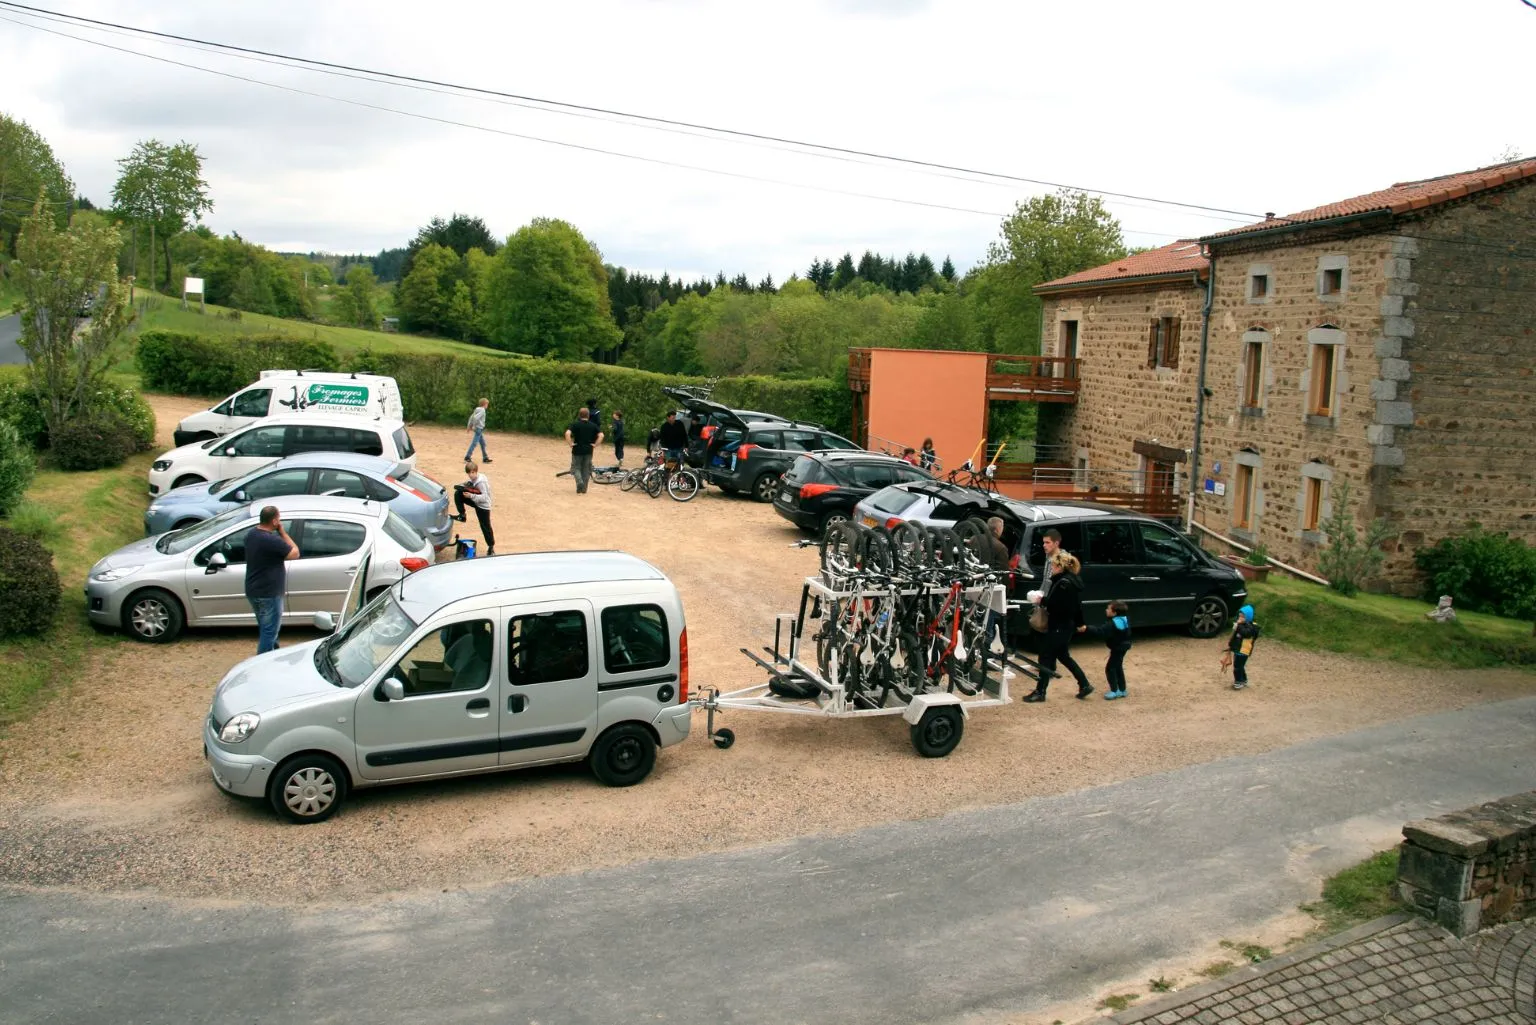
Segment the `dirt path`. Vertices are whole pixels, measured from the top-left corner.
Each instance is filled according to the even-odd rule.
[[[312,828],[282,825],[267,810],[221,797],[203,768],[199,730],[213,687],[231,665],[254,651],[254,632],[196,633],[164,649],[125,642],[102,657],[81,682],[0,741],[0,882],[150,890],[185,896],[300,902],[339,900],[426,888],[449,888],[661,857],[675,857],[1062,792],[1236,754],[1263,751],[1388,720],[1536,692],[1536,676],[1515,671],[1439,672],[1263,644],[1250,667],[1251,689],[1233,693],[1216,673],[1220,645],[1163,633],[1140,637],[1127,663],[1130,700],[1078,702],[1058,687],[1047,704],[978,711],[955,755],[933,762],[914,756],[903,723],[891,719],[836,722],[732,713],[737,745],[722,753],[704,741],[702,714],[689,742],[661,753],[652,779],[627,791],[602,788],[577,766],[362,792],[336,820]],[[710,491],[685,505],[596,486],[584,497],[554,474],[569,462],[559,439],[492,434],[498,551],[622,547],[669,573],[685,597],[694,685],[744,685],[756,679],[737,648],[771,641],[773,614],[793,609],[801,577],[815,569],[815,552],[786,547],[800,536],[768,506]],[[460,479],[464,431],[423,425],[413,430],[423,470],[446,484]],[[163,436],[201,403],[155,396]],[[1102,648],[1077,649],[1093,680],[1102,681]]]

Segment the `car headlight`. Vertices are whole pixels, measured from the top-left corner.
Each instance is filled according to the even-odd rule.
[[[119,566],[92,573],[90,579],[99,582],[111,582],[123,579],[139,571],[143,568],[140,564],[131,566]]]
[[[163,471],[169,469],[172,464],[172,460],[161,459],[153,462],[152,466],[152,470],[157,471]]]
[[[252,712],[244,712],[231,717],[220,730],[219,737],[221,742],[232,744],[240,743],[247,739],[255,730],[260,722],[259,714]]]

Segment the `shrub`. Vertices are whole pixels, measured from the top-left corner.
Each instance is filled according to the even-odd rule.
[[[21,374],[0,379],[0,420],[14,427],[22,440],[36,449],[46,446],[48,433],[42,402],[28,381]]]
[[[135,443],[128,424],[115,412],[100,410],[79,416],[63,425],[50,439],[55,464],[67,471],[86,471],[118,466],[133,452]]]
[[[147,451],[155,447],[156,423],[155,414],[141,394],[134,389],[109,385],[101,389],[92,399],[93,409],[117,415],[126,424],[135,452]]]
[[[14,427],[0,420],[0,516],[7,516],[20,504],[22,497],[32,480],[37,465],[32,445],[22,439]]]
[[[256,334],[235,338],[210,338],[183,332],[154,330],[140,334],[135,357],[146,390],[206,397],[224,397],[256,380],[262,370],[278,368],[336,370],[340,363],[333,348],[327,343],[284,336]]]
[[[1415,555],[1416,565],[1426,574],[1424,596],[1433,601],[1443,594],[1451,594],[1455,606],[1517,619],[1536,619],[1536,549],[1505,533],[1491,532],[1472,522],[1464,534],[1442,538],[1433,546],[1421,549]]]
[[[5,526],[18,533],[36,540],[45,545],[57,540],[63,533],[63,527],[55,510],[41,503],[29,500],[22,500],[10,512]]]
[[[0,527],[0,638],[44,633],[52,626],[60,603],[61,589],[59,578],[53,564],[51,553],[38,542],[6,527]]]

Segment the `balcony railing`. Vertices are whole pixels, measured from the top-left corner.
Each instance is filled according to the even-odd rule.
[[[1076,402],[1079,389],[1079,361],[1075,358],[1049,356],[989,355],[987,366],[987,396],[989,400],[1070,403]]]

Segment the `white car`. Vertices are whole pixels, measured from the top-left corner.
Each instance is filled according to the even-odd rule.
[[[299,414],[282,417],[270,417],[233,434],[183,446],[165,453],[155,460],[149,473],[149,492],[157,496],[177,487],[240,476],[275,460],[297,454],[313,452],[347,452],[378,456],[414,468],[416,452],[404,423],[397,419],[367,419],[354,415]]]
[[[268,370],[262,372],[261,379],[205,411],[185,417],[172,436],[176,445],[181,446],[226,435],[268,417],[304,413],[323,415],[381,416],[403,421],[404,414],[398,386],[394,378],[371,374],[310,371]]]

